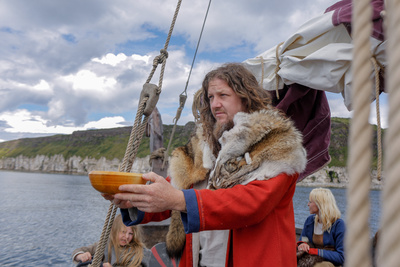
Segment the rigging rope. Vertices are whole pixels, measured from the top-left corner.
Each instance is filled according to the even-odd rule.
[[[387,35],[391,37],[387,39],[387,53],[388,67],[387,73],[388,81],[387,85],[389,97],[389,117],[388,115],[389,126],[385,135],[385,156],[384,160],[385,176],[385,181],[382,193],[382,203],[384,203],[382,211],[382,218],[378,244],[378,266],[399,266],[400,244],[398,241],[400,237],[400,231],[399,227],[400,223],[400,181],[399,183],[400,157],[400,110],[398,106],[400,102],[400,92],[399,88],[400,80],[400,49],[399,45],[400,39],[400,34],[398,27],[400,20],[400,0],[393,0],[391,1],[385,1],[386,7],[386,18],[385,23]]]
[[[211,0],[209,0],[209,2],[205,16],[203,22],[202,28],[199,37],[194,55],[189,73],[187,81],[185,87],[184,91],[180,94],[180,106],[178,107],[176,115],[174,119],[174,124],[169,140],[167,148],[164,153],[164,158],[163,162],[162,169],[164,169],[168,158],[168,156],[173,138],[175,133],[177,123],[181,115],[181,113],[184,107],[187,97],[187,89],[192,71],[200,43],[205,25],[209,11],[211,3]]]
[[[115,216],[116,212],[118,208],[113,204],[111,203],[106,217],[101,236],[95,251],[94,257],[92,262],[89,266],[100,266],[103,256],[105,250],[105,246],[108,240],[108,239]],[[101,257],[99,256],[96,257],[96,255],[101,255]]]
[[[372,57],[372,62],[374,67],[375,79],[375,85],[376,105],[377,129],[377,147],[378,151],[377,156],[377,179],[381,181],[382,153],[381,131],[380,108],[379,104],[380,86],[380,80],[379,69],[379,65],[375,56]]]
[[[159,95],[161,92],[162,84],[166,62],[168,56],[167,49],[181,4],[182,0],[178,0],[175,12],[173,17],[168,35],[163,49],[160,50],[160,55],[153,60],[153,67],[147,80],[143,87],[135,120],[124,156],[123,162],[120,168],[120,171],[125,172],[130,172],[138,149],[145,130],[148,119],[157,103]],[[105,246],[108,240],[112,225],[113,224],[117,207],[111,203],[109,209],[103,228],[101,236],[92,263],[88,266],[99,267],[103,257]],[[162,64],[158,86],[150,83],[158,64]]]
[[[280,69],[280,62],[281,64],[279,57],[279,49],[283,44],[285,42],[282,42],[278,44],[276,48],[276,65],[275,72],[276,86],[275,90],[276,92],[276,96],[278,100],[279,98],[279,77],[278,73]],[[263,81],[263,76],[262,79]]]
[[[371,266],[371,251],[368,222],[370,205],[369,200],[369,192],[371,181],[370,172],[370,168],[372,157],[372,150],[371,146],[372,138],[372,128],[368,121],[370,112],[370,93],[372,89],[372,82],[370,79],[371,68],[370,37],[372,30],[372,9],[370,1],[362,1],[352,0],[353,7],[352,30],[354,47],[353,52],[352,73],[353,71],[353,85],[352,96],[354,108],[353,116],[350,127],[349,152],[349,184],[347,192],[348,199],[347,203],[348,211],[345,241],[346,257],[346,266]]]

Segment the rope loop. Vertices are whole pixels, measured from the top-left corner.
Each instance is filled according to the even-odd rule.
[[[154,58],[153,63],[153,67],[155,67],[159,64],[162,64],[167,61],[166,60],[168,57],[168,51],[165,49],[161,49],[160,52],[160,54]]]
[[[178,109],[177,110],[177,111],[176,115],[174,119],[174,123],[178,123],[177,122],[180,118],[181,114],[185,104],[187,97],[186,95],[181,94],[180,97],[180,105]]]
[[[154,109],[158,101],[160,93],[159,87],[155,84],[145,83],[142,90],[140,97],[139,103],[140,103],[144,100],[143,99],[147,97],[148,98],[144,108],[143,115],[148,116],[150,116]]]

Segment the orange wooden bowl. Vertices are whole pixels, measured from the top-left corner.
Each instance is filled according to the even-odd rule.
[[[146,184],[146,180],[142,179],[142,174],[132,173],[121,172],[101,171],[91,171],[89,174],[89,178],[92,185],[96,190],[102,193],[110,194],[114,194],[122,192],[118,189],[120,185],[127,184]]]

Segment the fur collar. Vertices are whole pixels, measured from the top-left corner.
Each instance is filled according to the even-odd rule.
[[[266,180],[276,176],[282,173],[286,173],[290,175],[302,172],[305,168],[307,161],[306,152],[302,145],[302,134],[294,127],[293,122],[289,119],[277,109],[271,108],[271,109],[258,111],[250,114],[241,112],[234,117],[234,127],[229,131],[225,132],[219,140],[221,144],[221,149],[210,177],[211,188],[224,188],[231,187],[237,184],[246,184],[254,180]]]
[[[170,163],[169,174],[175,187],[182,189],[188,189],[191,185],[206,179],[210,175],[210,188],[225,188],[240,184],[245,184],[255,180],[264,180],[274,177],[283,172],[288,174],[301,173],[305,168],[307,161],[306,152],[302,145],[302,135],[295,127],[290,119],[286,118],[277,108],[272,108],[251,113],[238,112],[234,118],[234,127],[230,130],[225,132],[219,140],[221,147],[217,160],[213,155],[208,144],[204,139],[201,124],[197,126],[195,134],[186,146],[178,148],[173,152]]]

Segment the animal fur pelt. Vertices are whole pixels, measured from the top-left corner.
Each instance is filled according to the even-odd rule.
[[[195,135],[191,137],[189,143],[185,146],[177,148],[173,151],[170,163],[169,176],[173,177],[171,182],[176,187],[180,189],[189,189],[194,184],[205,180],[208,176],[209,170],[203,167],[202,150],[198,148],[205,146],[202,142],[202,134],[198,128]],[[180,212],[172,211],[170,224],[166,239],[166,249],[167,253],[170,258],[179,258],[181,257],[186,240],[186,236],[181,218]]]
[[[186,240],[186,237],[183,224],[181,218],[180,212],[176,211],[172,211],[171,218],[171,220],[169,230],[166,237],[166,250],[169,257],[177,259],[181,257]]]
[[[304,170],[307,162],[306,152],[302,145],[302,135],[295,127],[292,121],[284,116],[279,110],[272,108],[251,113],[238,112],[234,118],[234,126],[231,130],[224,132],[220,139],[221,149],[217,158],[215,158],[208,144],[204,139],[202,125],[198,125],[195,133],[191,138],[187,145],[174,150],[170,162],[169,175],[174,186],[180,189],[188,189],[193,185],[209,178],[209,188],[213,189],[233,187],[237,184],[246,184],[255,180],[267,180],[283,173],[291,174],[300,173]],[[175,251],[183,251],[185,234],[183,230],[183,226],[180,218],[172,219],[166,241],[167,251],[173,255],[181,255]]]
[[[297,251],[297,266],[300,267],[312,267],[317,263],[324,261],[324,260],[321,256],[317,255],[311,255],[304,251]]]
[[[215,164],[215,168],[210,175],[211,188],[228,188],[238,184],[246,184],[254,180],[266,180],[285,172],[289,175],[302,172],[307,164],[306,153],[302,145],[302,135],[294,126],[292,121],[284,116],[281,112],[276,109],[272,108],[271,109],[258,111],[250,114],[241,112],[234,117],[234,126],[231,130],[224,132],[222,136],[219,140],[221,144],[221,149]]]

